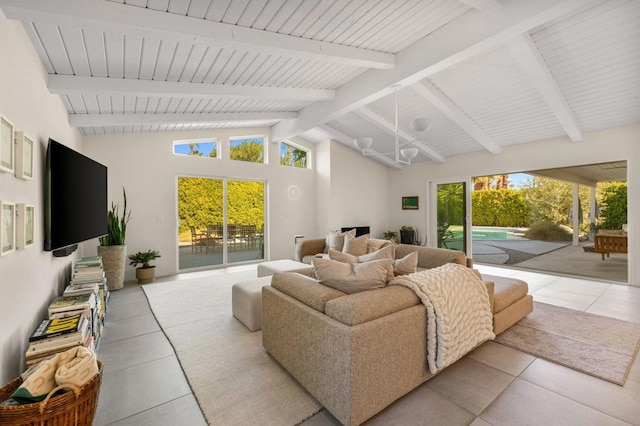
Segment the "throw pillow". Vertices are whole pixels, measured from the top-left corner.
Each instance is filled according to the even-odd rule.
[[[328,259],[313,258],[313,263],[314,269],[318,279],[322,284],[350,294],[384,287],[386,283],[387,272],[393,261],[389,259],[376,260],[363,263],[345,263]]]
[[[344,253],[348,253],[352,255],[358,256],[367,254],[367,243],[370,238],[370,234],[366,234],[359,237],[355,237],[349,234],[346,234],[344,240],[344,245],[342,250]]]
[[[415,251],[411,253],[400,259],[395,260],[394,265],[394,276],[405,275],[417,272],[418,254],[419,252]]]
[[[346,234],[349,234],[355,237],[356,229],[353,229],[345,232],[333,231],[329,231],[327,234],[325,244],[325,253],[328,253],[328,249],[330,249],[342,251],[344,244],[344,239]]]
[[[367,253],[371,253],[379,250],[383,248],[388,246],[393,245],[393,242],[389,240],[379,239],[370,238],[367,242]]]
[[[377,251],[366,255],[356,256],[346,253],[330,249],[328,254],[330,259],[333,260],[346,263],[362,263],[375,260],[387,259],[394,260],[395,256],[395,245],[391,245]],[[387,282],[393,280],[394,276],[394,272],[393,263],[391,263],[387,275]]]

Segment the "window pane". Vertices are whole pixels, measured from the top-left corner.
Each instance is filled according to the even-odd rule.
[[[229,141],[230,149],[230,160],[244,161],[258,163],[264,163],[264,142],[263,138],[251,138],[249,139],[233,139]]]
[[[303,150],[291,145],[281,141],[280,152],[280,164],[283,165],[301,168],[307,168],[307,152]]]
[[[217,158],[217,143],[213,141],[206,141],[198,142],[195,141],[191,142],[178,143],[174,144],[174,154],[179,155],[188,155],[193,156],[206,157]]]

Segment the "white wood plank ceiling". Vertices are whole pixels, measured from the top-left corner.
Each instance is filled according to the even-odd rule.
[[[640,123],[640,0],[367,0],[0,0],[0,9],[7,18],[21,21],[49,76],[48,90],[59,95],[69,111],[69,122],[84,134],[103,134],[271,126],[273,141],[299,136],[316,143],[331,137],[355,149],[353,138],[373,137],[375,151],[393,152],[395,133],[395,85],[398,85],[398,135],[401,141],[415,143],[421,153],[414,161],[445,162],[447,157],[483,150],[500,155],[502,148],[548,138],[565,136],[567,143],[580,142],[586,132]],[[410,121],[424,116],[433,124],[423,135],[411,131]],[[372,158],[396,168],[387,158]]]

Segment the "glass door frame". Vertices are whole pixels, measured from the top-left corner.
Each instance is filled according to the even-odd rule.
[[[176,260],[176,269],[177,273],[184,273],[225,268],[263,262],[269,259],[269,211],[268,207],[269,203],[269,183],[268,179],[260,179],[231,177],[209,176],[182,174],[177,174],[175,178],[174,193],[175,216],[176,230],[175,234]],[[222,263],[183,269],[180,268],[179,240],[180,219],[179,214],[179,190],[178,183],[180,178],[189,178],[219,180],[223,182],[223,199],[222,203],[223,215]],[[228,231],[227,227],[228,217],[228,200],[227,185],[229,181],[261,182],[263,185],[263,243],[263,258],[261,259],[229,263],[228,258]]]
[[[439,179],[431,180],[427,182],[427,225],[428,235],[427,242],[429,247],[437,247],[437,234],[438,236],[437,226],[438,222],[437,217],[437,210],[438,202],[437,193],[438,185],[444,184],[465,183],[465,238],[466,256],[472,259],[472,209],[471,198],[472,176],[465,176],[467,177]]]

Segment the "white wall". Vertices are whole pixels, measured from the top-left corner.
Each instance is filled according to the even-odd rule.
[[[207,131],[140,133],[120,135],[87,136],[82,140],[85,154],[108,167],[109,200],[122,204],[122,187],[126,188],[129,207],[132,213],[132,219],[127,228],[127,250],[129,254],[142,250],[153,249],[159,250],[162,257],[155,261],[158,277],[177,273],[177,176],[225,178],[237,178],[263,180],[267,182],[268,255],[271,259],[292,258],[294,251],[294,236],[312,234],[315,226],[314,195],[315,170],[280,166],[279,161],[279,143],[268,143],[268,165],[229,160],[226,145],[229,137],[263,135],[269,137],[269,128],[253,129],[218,129]],[[217,138],[222,151],[220,159],[173,155],[173,140]],[[86,256],[94,254],[98,243],[96,239],[82,244],[82,253]],[[299,189],[300,198],[290,199],[288,189],[295,184]],[[134,268],[127,265],[125,280],[134,279],[135,273]],[[313,146],[300,140],[293,140],[311,150],[312,163],[314,157]]]
[[[5,383],[22,372],[24,365],[23,355],[26,350],[28,337],[46,315],[46,309],[51,300],[60,293],[70,272],[70,264],[77,254],[64,258],[54,258],[51,253],[43,251],[43,170],[47,139],[50,137],[79,151],[81,139],[79,133],[68,126],[67,113],[58,95],[50,95],[46,87],[46,73],[27,36],[19,22],[6,20],[0,11],[0,104],[0,112],[14,124],[16,130],[22,130],[34,140],[34,177],[32,181],[23,181],[8,173],[0,173],[0,200],[35,205],[35,245],[0,258],[0,361],[0,383]]]
[[[623,160],[627,160],[628,200],[628,211],[636,214],[628,214],[629,230],[629,284],[640,286],[640,221],[637,213],[640,209],[640,125],[631,126],[586,134],[584,143],[573,143],[564,138],[548,140],[505,148],[502,155],[495,156],[485,151],[467,155],[448,158],[444,164],[425,162],[416,164],[399,171],[390,171],[390,225],[397,229],[404,224],[415,223],[419,228],[420,234],[424,236],[427,229],[427,208],[426,203],[428,182],[447,179],[467,179],[471,177],[509,173],[540,169]],[[417,195],[421,197],[419,211],[401,211],[400,195]]]

